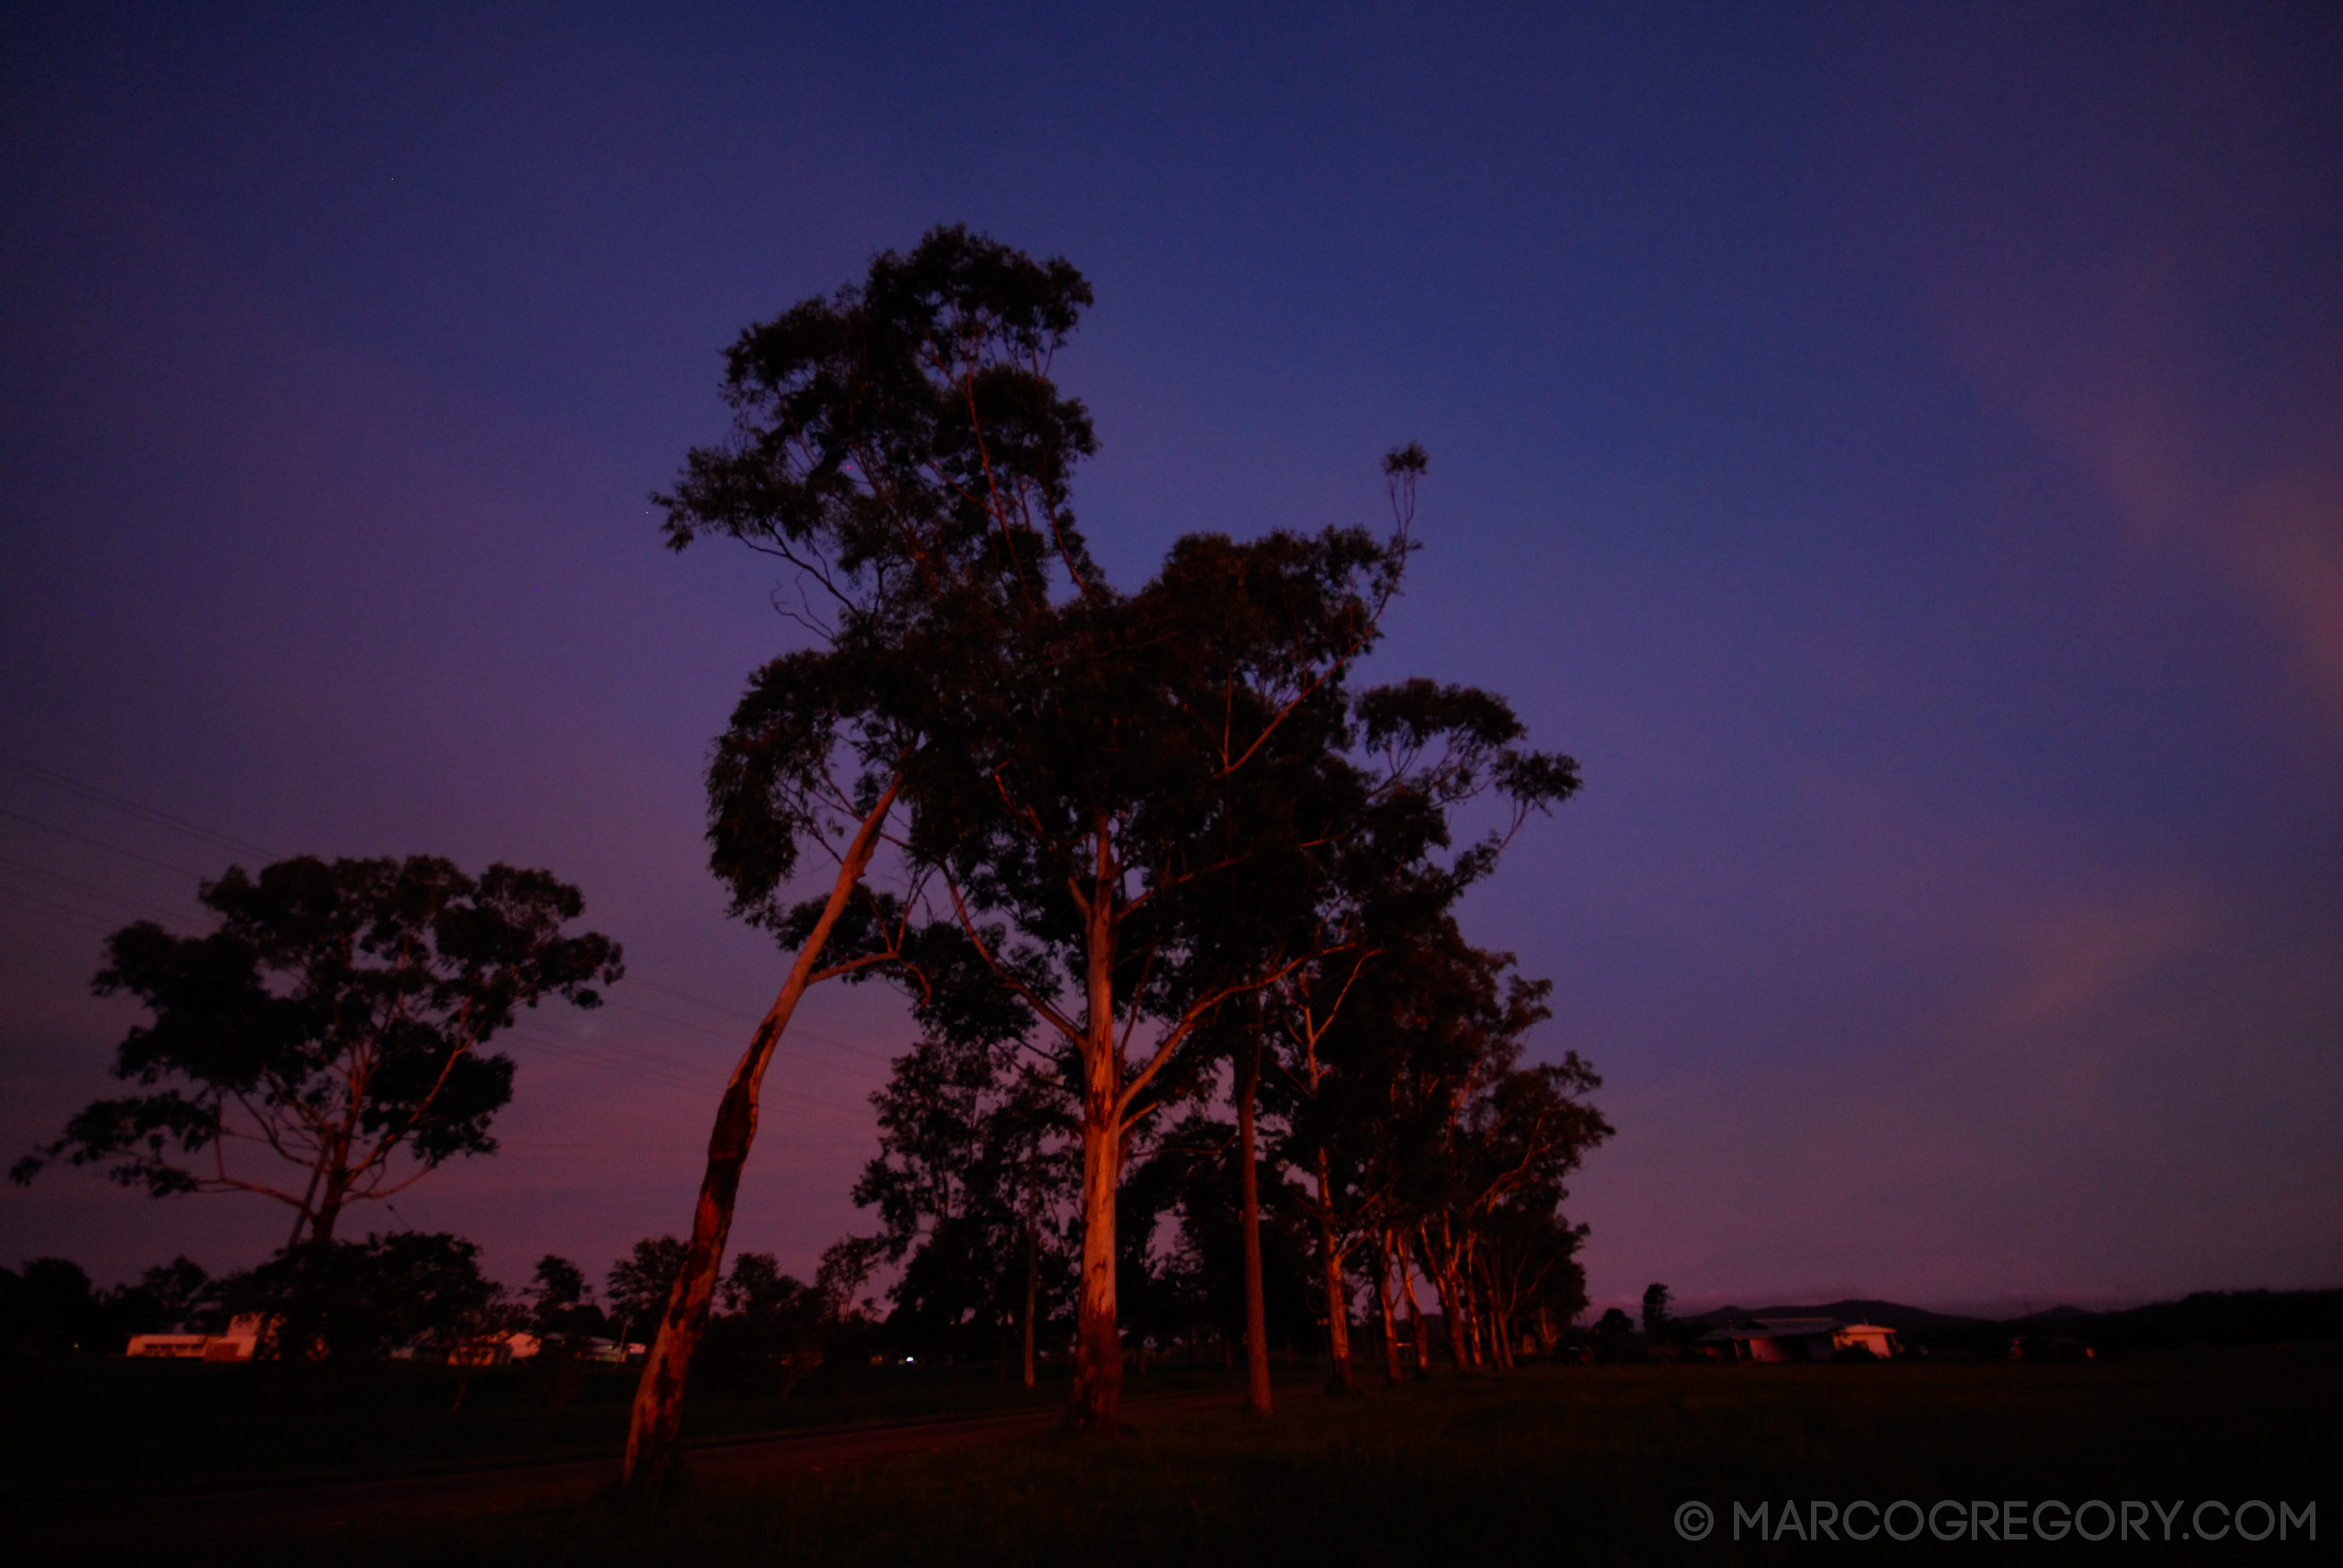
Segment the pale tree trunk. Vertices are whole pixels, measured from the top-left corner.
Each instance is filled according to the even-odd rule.
[[[1331,1216],[1330,1185],[1326,1158],[1322,1151],[1317,1156],[1315,1172],[1319,1196],[1319,1224],[1324,1291],[1328,1315],[1329,1346],[1331,1363],[1329,1384],[1330,1391],[1351,1392],[1354,1386],[1350,1350],[1348,1291],[1343,1277],[1343,1253],[1338,1248]]]
[[[1397,1338],[1390,1280],[1390,1250],[1387,1232],[1377,1240],[1375,1255],[1376,1297],[1379,1310],[1387,1382],[1395,1385],[1401,1381],[1401,1366]]]
[[[1103,1089],[1094,1082],[1100,1069],[1093,1066],[1093,1085],[1087,1098],[1083,1140],[1084,1168],[1084,1231],[1078,1306],[1075,1388],[1067,1425],[1084,1431],[1102,1434],[1113,1428],[1119,1402],[1123,1370],[1116,1299],[1115,1211],[1120,1161],[1120,1135],[1114,1109],[1113,1064],[1104,1065],[1109,1083]]]
[[[1442,1305],[1452,1361],[1459,1373],[1473,1371],[1474,1362],[1468,1346],[1461,1286],[1449,1259],[1435,1255],[1428,1235],[1423,1237],[1425,1272],[1433,1284]]]
[[[1484,1291],[1489,1337],[1495,1363],[1500,1370],[1509,1371],[1514,1369],[1516,1362],[1514,1351],[1514,1330],[1511,1317],[1506,1311],[1494,1288],[1492,1284]]]
[[[1453,1363],[1459,1372],[1468,1372],[1477,1370],[1477,1358],[1472,1348],[1466,1309],[1460,1283],[1443,1270],[1435,1280],[1448,1325],[1449,1348]]]
[[[1119,877],[1114,875],[1107,828],[1102,823],[1095,829],[1097,864],[1087,917],[1086,1030],[1083,1045],[1087,1080],[1083,1104],[1083,1247],[1078,1303],[1075,1388],[1067,1425],[1096,1435],[1114,1429],[1121,1391],[1123,1362],[1117,1314],[1115,1211],[1122,1154],[1120,1059],[1115,1035],[1113,985],[1114,900]]]
[[[1257,1039],[1248,1053],[1239,1086],[1238,1101],[1240,1201],[1239,1224],[1243,1243],[1247,1329],[1248,1404],[1254,1412],[1266,1416],[1272,1412],[1272,1395],[1265,1333],[1265,1310],[1260,1232],[1255,1115],[1262,1048]]]
[[[876,852],[881,828],[900,785],[899,774],[859,826],[821,915],[793,964],[790,974],[736,1067],[721,1100],[708,1145],[707,1162],[685,1262],[669,1293],[633,1403],[620,1486],[636,1496],[658,1495],[674,1483],[680,1455],[680,1427],[690,1363],[705,1332],[731,1224],[741,1170],[755,1136],[762,1081],[775,1045],[816,972],[829,935]]]
[[[1500,1346],[1500,1365],[1507,1371],[1514,1370],[1519,1365],[1519,1343],[1522,1325],[1521,1322],[1521,1292],[1500,1278],[1500,1269],[1488,1262],[1485,1254],[1482,1267],[1493,1338]]]
[[[1488,1359],[1493,1368],[1499,1371],[1510,1370],[1510,1359],[1506,1352],[1504,1319],[1488,1271],[1480,1259],[1477,1258],[1467,1275],[1481,1304],[1479,1317],[1486,1329]]]
[[[1036,1315],[1037,1298],[1038,1228],[1036,1219],[1029,1213],[1026,1232],[1026,1248],[1023,1321],[1023,1386],[1029,1391],[1036,1387]]]
[[[1454,1290],[1463,1313],[1467,1346],[1476,1370],[1482,1366],[1488,1359],[1484,1353],[1482,1336],[1483,1325],[1478,1299],[1468,1261],[1457,1265]]]
[[[1404,1236],[1400,1236],[1397,1251],[1401,1300],[1409,1324],[1411,1349],[1417,1376],[1429,1375],[1430,1349],[1409,1267],[1408,1247]]]

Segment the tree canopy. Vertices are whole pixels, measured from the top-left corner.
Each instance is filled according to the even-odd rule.
[[[13,1179],[28,1182],[50,1161],[104,1165],[114,1180],[154,1193],[243,1190],[295,1209],[289,1245],[331,1239],[345,1204],[388,1198],[452,1157],[494,1152],[489,1123],[512,1097],[514,1062],[481,1047],[548,995],[590,1009],[622,972],[618,945],[598,933],[563,934],[583,909],[582,895],[547,872],[494,864],[475,879],[438,857],[326,861],[302,855],[249,873],[235,865],[198,892],[219,922],[209,935],[181,938],[147,920],[114,932],[95,989],[135,996],[152,1013],[118,1047],[113,1073],[150,1092],[96,1101],[72,1119],[62,1138],[16,1164]]]
[[[692,452],[663,505],[670,545],[721,534],[786,563],[785,609],[812,637],[755,674],[709,769],[711,863],[742,917],[766,924],[797,956],[719,1110],[700,1208],[638,1403],[628,1477],[652,1486],[671,1469],[684,1365],[710,1308],[764,1063],[807,984],[883,976],[906,985],[935,1046],[1022,1048],[1068,1089],[1081,1166],[1076,1423],[1110,1429],[1120,1388],[1115,1199],[1131,1140],[1154,1116],[1208,1086],[1217,1055],[1192,1047],[1221,1010],[1368,942],[1370,909],[1413,902],[1438,910],[1489,871],[1512,831],[1578,788],[1572,760],[1534,750],[1501,696],[1420,678],[1354,691],[1415,547],[1409,532],[1425,453],[1409,445],[1385,457],[1394,528],[1188,534],[1137,591],[1115,589],[1094,563],[1070,511],[1070,475],[1096,446],[1086,410],[1057,389],[1051,363],[1092,298],[1079,272],[950,227],[874,260],[865,280],[742,333],[725,362],[732,438]],[[864,1188],[912,1269],[898,1297],[962,1313],[956,1273],[980,1235],[964,1203],[979,1193],[976,1103],[924,1045],[904,1060],[882,1156]],[[801,857],[818,848],[838,869],[825,896],[790,899]],[[1475,836],[1458,826],[1491,799],[1501,820]],[[938,1128],[971,1142],[945,1156],[931,1144]],[[893,887],[868,880],[884,849]]]

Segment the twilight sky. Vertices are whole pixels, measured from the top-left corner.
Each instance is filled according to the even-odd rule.
[[[131,1006],[88,996],[102,932],[143,914],[191,925],[196,878],[296,851],[541,863],[579,883],[632,972],[603,1012],[543,1011],[508,1040],[523,1068],[498,1157],[447,1168],[351,1228],[403,1224],[475,1235],[510,1283],[550,1249],[600,1269],[639,1235],[684,1227],[716,1090],[783,971],[770,944],[727,921],[700,846],[699,765],[750,669],[788,644],[766,562],[714,546],[663,554],[646,496],[722,426],[718,354],[736,332],[950,220],[1081,267],[1099,301],[1058,369],[1103,435],[1076,503],[1119,582],[1136,587],[1176,535],[1382,520],[1378,455],[1410,438],[1431,449],[1418,568],[1373,670],[1492,685],[1587,772],[1585,794],[1525,835],[1466,924],[1557,985],[1540,1049],[1591,1057],[1618,1134],[1575,1184],[1598,1306],[1664,1280],[1691,1305],[1862,1293],[1947,1307],[2146,1299],[2202,1288],[2343,1285],[2343,15],[2331,6],[1853,7],[1021,7],[5,6],[0,28],[0,1152],[10,1160],[96,1094]],[[734,1241],[798,1267],[858,1223],[845,1191],[874,1141],[866,1097],[908,1034],[881,994],[819,995],[779,1062]],[[225,1196],[153,1202],[80,1172],[0,1190],[0,1262],[62,1252],[108,1281],[185,1250],[217,1270],[255,1262],[284,1233],[277,1206]]]

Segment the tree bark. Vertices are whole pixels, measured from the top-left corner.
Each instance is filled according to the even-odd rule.
[[[1026,1230],[1026,1251],[1023,1314],[1023,1386],[1029,1391],[1036,1387],[1036,1327],[1035,1319],[1037,1299],[1038,1226],[1035,1217],[1029,1213]]]
[[[1246,1336],[1249,1408],[1264,1416],[1273,1411],[1265,1329],[1265,1308],[1260,1231],[1255,1111],[1260,1077],[1262,1045],[1256,1037],[1240,1069],[1238,1101],[1240,1204],[1239,1225],[1242,1235],[1245,1273]]]
[[[1115,1210],[1119,1172],[1120,1135],[1115,1124],[1112,1091],[1104,1093],[1104,1115],[1098,1104],[1100,1092],[1094,1086],[1088,1099],[1083,1133],[1084,1175],[1084,1232],[1078,1309],[1075,1388],[1066,1424],[1084,1432],[1104,1433],[1113,1429],[1119,1404],[1123,1368],[1116,1300]]]
[[[1409,1325],[1411,1348],[1417,1376],[1428,1375],[1430,1363],[1430,1348],[1426,1338],[1421,1309],[1415,1295],[1406,1239],[1403,1235],[1398,1236],[1397,1257],[1401,1298]]]
[[[1460,1309],[1466,1344],[1473,1366],[1477,1370],[1484,1362],[1478,1303],[1468,1267],[1460,1263],[1456,1268],[1454,1289]]]
[[[1087,1079],[1083,1105],[1083,1248],[1078,1303],[1075,1389],[1066,1425],[1096,1435],[1115,1429],[1124,1369],[1117,1315],[1115,1212],[1122,1151],[1120,1056],[1115,1034],[1113,983],[1114,904],[1120,878],[1113,861],[1108,826],[1103,821],[1094,827],[1096,863],[1086,921],[1086,995],[1088,1010],[1083,1046]]]
[[[1460,1373],[1473,1370],[1474,1363],[1468,1346],[1461,1286],[1452,1268],[1443,1266],[1443,1260],[1434,1257],[1427,1236],[1425,1250],[1426,1274],[1432,1281],[1443,1308],[1448,1343],[1453,1364]]]
[[[1397,1338],[1390,1280],[1391,1252],[1387,1231],[1377,1241],[1375,1254],[1376,1295],[1379,1311],[1387,1382],[1395,1385],[1401,1381],[1401,1366]]]
[[[669,1490],[677,1479],[682,1409],[691,1360],[705,1332],[737,1200],[740,1177],[755,1135],[762,1082],[773,1051],[813,976],[831,932],[877,848],[879,831],[902,783],[900,773],[861,824],[843,858],[833,888],[775,1000],[737,1066],[721,1100],[708,1145],[707,1162],[686,1255],[659,1323],[633,1404],[620,1483],[624,1493],[651,1498]]]
[[[1317,1157],[1315,1173],[1319,1194],[1319,1222],[1324,1292],[1326,1301],[1330,1366],[1329,1391],[1348,1393],[1355,1388],[1350,1352],[1348,1291],[1343,1277],[1343,1255],[1338,1248],[1331,1219],[1330,1184],[1326,1159],[1322,1150]]]

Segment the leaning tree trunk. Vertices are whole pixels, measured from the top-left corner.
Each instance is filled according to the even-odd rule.
[[[1239,1220],[1245,1268],[1246,1338],[1249,1408],[1264,1416],[1272,1412],[1272,1397],[1265,1330],[1265,1308],[1260,1229],[1255,1114],[1261,1062],[1261,1044],[1256,1038],[1246,1057],[1239,1086],[1238,1100],[1240,1206]]]
[[[669,1293],[634,1399],[620,1483],[623,1492],[651,1497],[668,1490],[676,1480],[683,1404],[691,1360],[705,1332],[735,1208],[741,1173],[756,1134],[762,1081],[774,1049],[814,976],[828,937],[877,848],[879,830],[900,786],[900,774],[863,820],[842,862],[835,884],[780,992],[736,1067],[719,1107],[708,1146],[707,1162],[685,1260]]]

